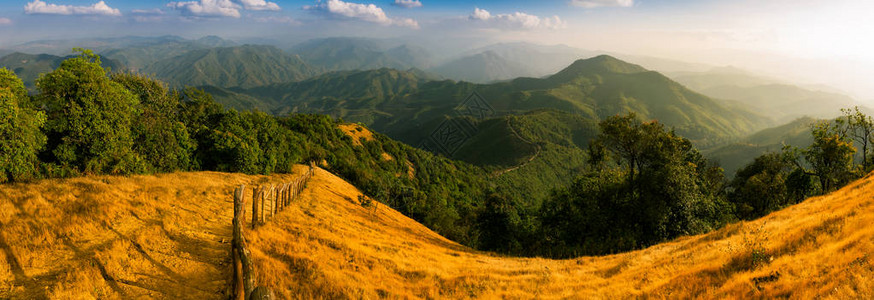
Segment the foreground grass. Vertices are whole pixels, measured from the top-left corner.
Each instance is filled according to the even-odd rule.
[[[231,225],[233,200],[230,196],[235,185],[266,181],[279,181],[292,176],[252,176],[211,172],[196,172],[130,177],[95,176],[60,180],[45,180],[29,184],[0,185],[0,299],[125,299],[148,298],[181,299],[226,299],[232,272],[230,262]]]
[[[682,238],[642,250],[617,255],[561,260],[505,257],[473,250],[449,241],[410,219],[379,203],[366,207],[359,204],[357,188],[319,168],[299,201],[267,225],[249,233],[259,281],[271,287],[283,298],[602,298],[737,298],[810,297],[871,299],[874,295],[874,246],[874,177],[860,180],[831,195],[814,198],[756,221],[733,224],[712,233]]]
[[[247,233],[259,283],[271,287],[280,298],[640,298],[845,298],[874,299],[874,226],[874,177],[862,179],[833,194],[812,199],[756,221],[734,224],[708,234],[686,237],[638,251],[616,255],[562,260],[508,257],[472,250],[439,236],[418,223],[377,202],[362,207],[357,188],[319,168],[300,198],[266,225]],[[0,185],[0,299],[112,299],[125,298],[216,299],[227,297],[231,272],[229,258],[232,209],[231,189],[240,184],[287,181],[297,175],[255,176],[207,172],[124,177],[97,176],[62,180],[47,180],[29,184]]]

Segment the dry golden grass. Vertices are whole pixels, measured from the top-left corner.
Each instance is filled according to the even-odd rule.
[[[560,298],[610,299],[617,298],[799,298],[874,299],[874,247],[874,178],[869,177],[828,196],[814,198],[756,221],[733,224],[712,233],[682,238],[642,250],[617,255],[561,260],[504,257],[467,248],[446,239],[382,204],[364,208],[358,202],[359,190],[335,176],[319,168],[300,199],[265,226],[248,233],[259,283],[269,286],[282,298]]]
[[[231,225],[233,200],[230,196],[235,185],[266,181],[277,182],[290,180],[292,176],[252,176],[211,172],[197,172],[125,177],[97,176],[60,180],[45,180],[28,184],[0,185],[0,299],[131,299],[141,298],[196,299],[226,298],[231,276],[230,257]]]
[[[366,128],[357,124],[341,124],[337,126],[345,133],[352,138],[353,144],[358,146],[362,146],[361,139],[363,139],[366,141],[370,141],[374,140],[373,133]]]
[[[834,194],[809,200],[756,221],[733,224],[713,233],[683,238],[638,251],[616,255],[562,260],[505,257],[464,247],[446,239],[380,203],[365,208],[358,203],[359,190],[337,177],[319,168],[299,199],[263,227],[247,232],[259,284],[270,286],[281,298],[607,298],[793,298],[874,299],[874,225],[874,178],[862,179]],[[226,298],[232,273],[229,262],[233,188],[240,184],[289,181],[304,171],[305,166],[297,166],[295,175],[257,176],[206,172],[124,177],[99,176],[0,186],[0,299],[83,299],[154,298],[189,299]]]

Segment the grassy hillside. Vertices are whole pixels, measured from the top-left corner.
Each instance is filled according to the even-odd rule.
[[[603,298],[664,297],[749,298],[798,297],[871,298],[874,294],[874,262],[869,255],[874,249],[874,232],[869,225],[874,219],[873,178],[869,176],[827,196],[817,197],[754,221],[737,223],[707,234],[682,238],[637,251],[615,255],[558,260],[508,257],[473,250],[448,240],[381,203],[361,206],[358,188],[319,168],[299,199],[265,226],[247,233],[259,283],[270,287],[282,298],[506,298]],[[124,177],[98,176],[1,186],[0,235],[0,297],[16,299],[45,298],[98,298],[107,299],[153,297],[213,299],[225,298],[231,275],[229,256],[232,206],[231,191],[236,185],[285,180],[294,175],[256,176],[210,172]]]
[[[192,86],[211,85],[223,87],[251,87],[283,82],[296,81],[315,75],[316,71],[297,56],[287,54],[277,48],[270,46],[243,45],[245,46],[214,48],[190,51],[178,56],[158,61],[147,66],[140,71],[146,74],[153,74],[157,77],[174,85],[187,85]]]
[[[686,237],[638,251],[616,255],[559,260],[505,257],[472,250],[448,240],[381,204],[364,208],[358,201],[358,189],[319,169],[299,202],[267,225],[251,233],[250,238],[260,280],[287,298],[533,298],[602,298],[607,299],[645,297],[692,298],[807,298],[811,297],[868,298],[874,296],[874,264],[869,253],[874,250],[874,233],[868,225],[874,220],[874,200],[867,196],[874,192],[873,178],[868,177],[830,195],[818,197],[755,221],[738,223],[708,234]]]
[[[148,298],[203,299],[225,299],[232,273],[229,254],[232,229],[231,225],[233,200],[230,196],[236,185],[288,181],[295,175],[256,176],[211,172],[194,172],[130,177],[95,176],[58,180],[44,180],[33,183],[0,185],[0,286],[0,299],[125,299]],[[294,170],[302,172],[305,167],[301,166]]]

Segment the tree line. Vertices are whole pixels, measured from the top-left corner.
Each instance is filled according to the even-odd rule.
[[[293,114],[274,116],[255,111],[239,112],[216,103],[209,94],[194,88],[171,90],[163,83],[138,74],[110,72],[102,67],[99,57],[81,48],[78,56],[66,60],[55,70],[38,78],[36,93],[30,96],[19,78],[11,71],[0,68],[0,183],[95,174],[134,174],[202,170],[264,174],[290,171],[294,164],[313,160],[360,188],[365,194],[400,211],[448,238],[476,248],[512,254],[558,257],[612,253],[641,248],[680,236],[706,232],[737,220],[755,218],[815,195],[830,192],[874,169],[870,151],[874,128],[872,119],[856,109],[844,111],[844,116],[812,127],[813,144],[803,149],[788,146],[778,153],[767,153],[738,171],[734,179],[728,182],[720,167],[704,158],[692,143],[657,121],[644,122],[632,114],[609,117],[598,123],[599,134],[590,142],[586,154],[587,166],[567,187],[555,189],[537,208],[519,194],[501,190],[482,168],[442,157],[392,140],[380,134],[358,146],[337,126],[343,122],[324,115]]]

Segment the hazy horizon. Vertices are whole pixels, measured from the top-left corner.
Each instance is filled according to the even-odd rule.
[[[657,57],[716,66],[733,66],[765,75],[783,78],[802,84],[820,84],[835,87],[865,103],[874,101],[874,87],[866,83],[873,76],[874,53],[868,38],[874,30],[874,22],[866,16],[874,4],[863,1],[778,0],[766,1],[571,0],[530,3],[519,1],[424,1],[420,0],[350,1],[292,1],[234,0],[161,1],[23,0],[0,3],[0,50],[36,40],[175,35],[190,38],[213,35],[241,42],[272,44],[285,48],[308,39],[341,36],[391,39],[425,46],[437,52],[468,49],[500,42],[524,42],[549,45],[561,44],[582,49]]]

